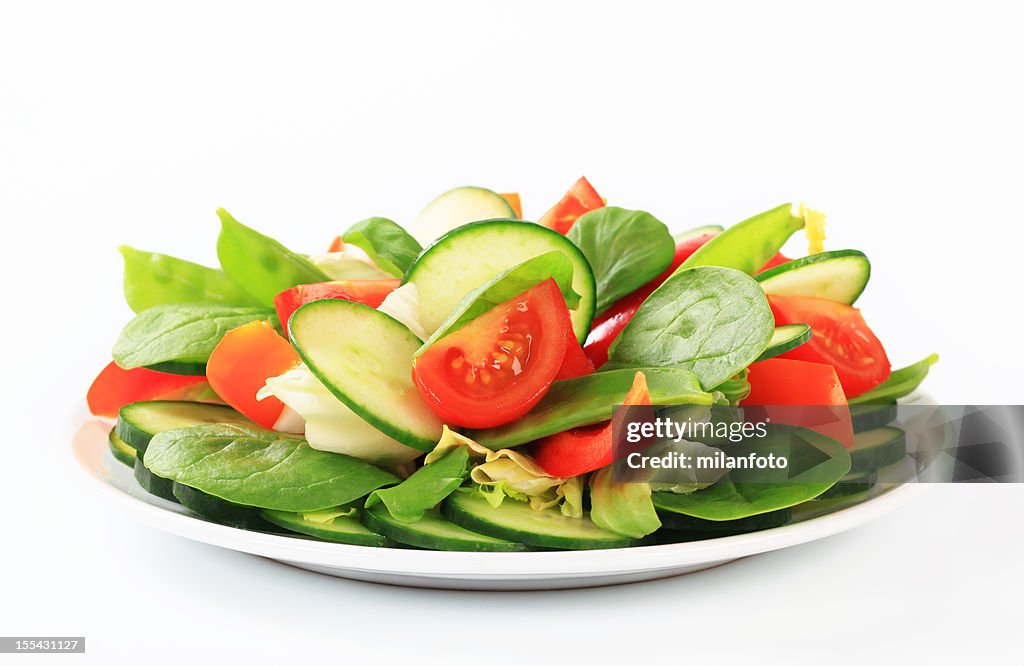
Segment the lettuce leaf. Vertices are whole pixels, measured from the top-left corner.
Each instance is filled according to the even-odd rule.
[[[457,447],[466,449],[472,461],[476,463],[470,471],[470,478],[491,505],[497,507],[507,498],[517,501],[529,502],[536,511],[558,506],[562,514],[571,517],[583,516],[582,493],[582,481],[579,477],[567,478],[553,477],[545,472],[533,458],[521,452],[509,449],[491,450],[463,435],[456,433],[445,426],[437,446],[423,460],[428,465]]]
[[[422,452],[406,446],[382,433],[369,424],[336,398],[312,373],[305,365],[300,364],[281,375],[267,379],[265,387],[258,392],[257,396],[260,400],[272,394],[305,419],[305,437],[311,448],[344,454],[379,465],[396,466],[414,459]]]

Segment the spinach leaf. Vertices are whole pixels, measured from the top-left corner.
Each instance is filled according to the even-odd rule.
[[[365,503],[366,509],[382,502],[394,519],[402,521],[413,522],[420,519],[425,513],[438,505],[461,485],[467,474],[469,455],[467,447],[462,446],[452,449],[442,457],[427,463],[398,485],[370,493]]]
[[[422,246],[398,224],[386,218],[380,217],[372,217],[355,224],[345,232],[342,238],[344,242],[357,246],[367,253],[379,268],[396,277],[401,278],[422,250]]]
[[[674,405],[678,404],[711,405],[714,401],[714,395],[703,391],[693,373],[683,368],[657,367],[604,371],[572,379],[553,382],[548,392],[532,410],[516,421],[497,427],[473,431],[468,435],[480,444],[494,450],[518,446],[538,439],[574,428],[611,420],[615,408],[621,404],[631,387],[637,370],[643,371],[647,379],[652,405]]]
[[[753,437],[736,444],[726,443],[722,447],[731,457],[744,457],[754,453],[760,456],[774,455],[786,457],[788,464],[784,469],[735,469],[727,476],[708,488],[685,494],[654,491],[652,501],[657,509],[715,521],[733,520],[793,506],[814,498],[835,484],[850,468],[850,455],[840,443],[811,430],[789,425],[771,424],[766,437]]]
[[[718,266],[732,268],[753,275],[765,265],[781,248],[794,232],[804,227],[804,218],[792,215],[792,205],[787,203],[736,224],[715,236],[684,261],[677,271],[699,266]]]
[[[399,482],[397,477],[368,463],[345,455],[312,449],[301,436],[275,432],[255,426],[220,424],[206,424],[162,432],[153,438],[144,455],[145,466],[157,476],[173,480],[236,504],[291,512],[313,512],[349,503],[380,487]]]
[[[190,302],[215,302],[239,305],[253,305],[255,301],[222,271],[166,255],[142,251],[122,245],[119,249],[124,259],[124,274],[123,285],[126,302],[133,311],[137,313],[156,305]]]
[[[849,404],[871,404],[888,402],[909,395],[924,381],[928,374],[930,367],[939,360],[938,354],[933,354],[910,366],[893,371],[888,379],[875,387],[857,396],[848,399]]]
[[[580,217],[566,235],[583,253],[593,269],[596,282],[597,301],[595,314],[600,314],[624,296],[649,282],[663,272],[673,261],[675,243],[666,226],[649,213],[606,206],[586,213]]]
[[[740,271],[717,267],[699,267],[675,273],[643,302],[611,348],[608,368],[652,366],[671,366],[691,369],[705,388],[710,389],[721,384],[753,362],[766,347],[774,331],[774,319],[762,289],[757,282]]]
[[[553,278],[558,285],[569,308],[574,309],[579,305],[580,297],[572,288],[573,266],[569,258],[560,251],[551,251],[532,258],[499,274],[463,297],[448,317],[419,350],[417,356],[427,349],[432,343],[457,330],[472,320],[496,306],[517,296],[549,278]]]
[[[262,308],[224,305],[212,303],[183,303],[152,306],[137,315],[123,328],[113,348],[113,357],[119,366],[128,369],[172,361],[185,362],[206,362],[213,350],[227,331],[252,321],[271,319],[273,311]]]
[[[238,222],[222,207],[217,212],[222,224],[217,243],[218,258],[225,273],[252,296],[258,304],[272,308],[274,297],[279,293],[296,285],[329,281],[329,277],[306,258],[292,252],[276,241]]]

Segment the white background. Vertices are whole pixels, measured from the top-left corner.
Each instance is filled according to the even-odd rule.
[[[217,205],[300,251],[320,250],[349,224],[375,213],[408,222],[422,204],[447,187],[471,183],[523,194],[527,217],[537,217],[583,172],[612,203],[649,210],[676,229],[736,221],[785,201],[801,201],[830,213],[828,248],[861,248],[873,261],[872,283],[859,304],[897,367],[940,352],[927,389],[939,401],[981,403],[1022,403],[1020,252],[1024,219],[1024,48],[1012,4],[724,3],[699,9],[672,3],[409,3],[168,4],[0,3],[0,267],[4,288],[3,456],[0,471],[4,529],[0,547],[0,634],[88,635],[89,655],[53,657],[61,663],[187,663],[222,650],[262,663],[324,659],[337,663],[536,663],[646,658],[781,661],[826,657],[833,662],[978,659],[1016,645],[1024,552],[1021,488],[946,487],[884,520],[839,537],[676,580],[579,592],[512,594],[437,593],[344,582],[184,541],[133,524],[89,492],[70,460],[68,429],[92,375],[107,361],[111,342],[129,314],[119,295],[119,243],[213,263]]]

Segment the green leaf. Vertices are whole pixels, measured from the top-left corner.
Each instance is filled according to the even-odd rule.
[[[344,242],[357,246],[367,253],[379,267],[395,277],[401,278],[422,250],[422,246],[398,224],[386,218],[380,217],[372,217],[355,224],[346,231],[342,238]]]
[[[654,532],[661,527],[661,523],[651,499],[651,487],[648,483],[632,482],[614,482],[612,467],[604,467],[590,477],[591,520],[600,527],[613,532],[638,539]]]
[[[397,520],[408,522],[419,520],[425,513],[438,505],[461,485],[468,473],[469,450],[465,447],[458,447],[451,450],[443,456],[423,466],[398,485],[385,489],[373,491],[367,498],[365,507],[369,508],[382,502],[391,515]]]
[[[720,233],[703,245],[684,261],[677,271],[699,266],[718,266],[732,268],[753,275],[759,270],[778,252],[793,233],[804,227],[804,218],[792,215],[792,205],[787,203],[736,224]]]
[[[569,308],[574,309],[579,305],[580,297],[572,288],[573,266],[569,258],[559,251],[551,251],[532,258],[499,274],[462,298],[448,317],[420,349],[417,356],[436,341],[457,330],[494,307],[519,295],[551,277],[555,280]]]
[[[377,488],[399,482],[397,477],[368,463],[345,455],[312,449],[301,436],[279,433],[254,426],[208,424],[162,432],[152,439],[144,455],[144,464],[155,475],[175,481],[237,504],[276,510],[307,513],[335,507],[357,500]]]
[[[471,432],[470,437],[488,448],[495,450],[517,446],[570,429],[611,420],[615,408],[621,404],[631,387],[637,370],[643,372],[647,379],[652,405],[712,405],[715,397],[703,391],[693,373],[683,368],[640,368],[604,371],[572,379],[556,381],[537,405],[523,417],[506,425]]]
[[[924,381],[928,374],[929,368],[940,359],[937,354],[933,354],[910,366],[893,371],[887,380],[867,391],[848,400],[850,405],[884,403],[909,395]]]
[[[675,273],[645,300],[612,346],[608,368],[663,366],[691,368],[704,388],[716,387],[744,369],[758,357],[768,344],[774,331],[774,319],[763,291],[757,282],[740,271],[717,267],[699,267]]]
[[[222,271],[166,255],[141,251],[125,245],[119,248],[124,260],[124,278],[123,282],[125,298],[130,308],[137,313],[156,305],[192,302],[213,302],[237,305],[255,305],[255,300]]]
[[[723,443],[722,447],[730,457],[746,457],[753,453],[759,456],[785,457],[788,462],[786,469],[733,469],[729,475],[708,488],[688,494],[654,492],[652,499],[657,509],[715,521],[733,520],[793,506],[814,498],[829,488],[850,470],[850,455],[838,441],[811,430],[790,425],[772,424],[766,437],[752,437],[739,443]]]
[[[225,273],[252,296],[260,304],[272,308],[274,297],[279,293],[296,285],[329,281],[329,277],[304,257],[292,252],[276,241],[238,222],[225,209],[221,208],[216,211],[223,225],[217,243],[218,258]]]
[[[600,314],[621,298],[651,281],[669,267],[674,255],[675,243],[666,226],[649,213],[615,207],[604,207],[587,212],[579,218],[566,235],[583,252],[594,272],[597,293],[596,314]]]
[[[263,308],[223,305],[211,303],[184,303],[153,306],[135,316],[122,330],[112,352],[113,358],[120,367],[128,369],[173,361],[180,362],[205,362],[226,332],[251,321],[266,320],[273,317],[273,311]]]

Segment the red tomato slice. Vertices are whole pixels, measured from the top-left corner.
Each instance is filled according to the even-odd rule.
[[[181,391],[207,381],[201,376],[186,376],[155,371],[144,368],[123,369],[112,360],[99,374],[92,383],[87,393],[87,404],[93,415],[116,418],[121,407],[134,402],[168,398]]]
[[[256,394],[265,384],[268,378],[280,375],[301,361],[295,349],[265,321],[255,321],[231,330],[222,339],[213,351],[207,364],[207,379],[214,390],[225,402],[253,421],[267,428],[273,428],[284,407],[283,402],[272,396],[257,401]]]
[[[716,235],[710,232],[677,243],[672,263],[664,272],[652,281],[621,299],[608,310],[597,317],[594,322],[584,348],[587,355],[595,367],[599,367],[608,361],[608,351],[611,344],[618,336],[629,322],[645,299],[659,286],[691,255],[700,247]]]
[[[613,444],[612,421],[575,429],[560,433],[541,439],[533,445],[532,452],[537,463],[550,475],[566,478],[590,472],[609,465],[613,462]],[[623,405],[651,405],[646,376],[641,372],[637,372],[634,377],[633,385],[623,400]]]
[[[339,281],[298,285],[279,293],[274,299],[274,303],[280,323],[287,330],[288,321],[293,312],[306,303],[318,300],[333,299],[347,300],[364,304],[374,308],[378,308],[386,297],[400,285],[400,279],[380,279],[378,280],[361,280]]]
[[[845,394],[836,371],[831,365],[780,358],[774,358],[752,364],[749,368],[748,380],[751,387],[750,394],[741,402],[745,406],[753,405],[768,406],[766,413],[774,423],[787,423],[807,427],[839,441],[848,449],[853,446],[853,430]],[[809,407],[809,409],[785,409],[785,406]],[[835,409],[826,409],[832,405]]]
[[[537,223],[565,234],[569,230],[578,218],[588,211],[600,208],[605,205],[603,200],[585,177],[580,177],[557,204],[544,214]]]
[[[566,353],[561,366],[555,377],[555,380],[569,379],[587,375],[593,373],[595,369],[592,363],[576,340],[573,338],[568,341]]]
[[[805,323],[811,327],[813,335],[810,341],[782,355],[784,358],[833,365],[848,398],[859,395],[887,379],[891,372],[891,365],[882,344],[869,328],[858,309],[845,304],[818,298],[769,296],[768,300],[777,324]]]
[[[495,307],[432,345],[413,361],[413,379],[430,409],[448,424],[474,428],[492,427],[512,421],[526,413],[543,397],[561,367],[572,332],[568,309],[555,281],[548,279],[520,295]]]

